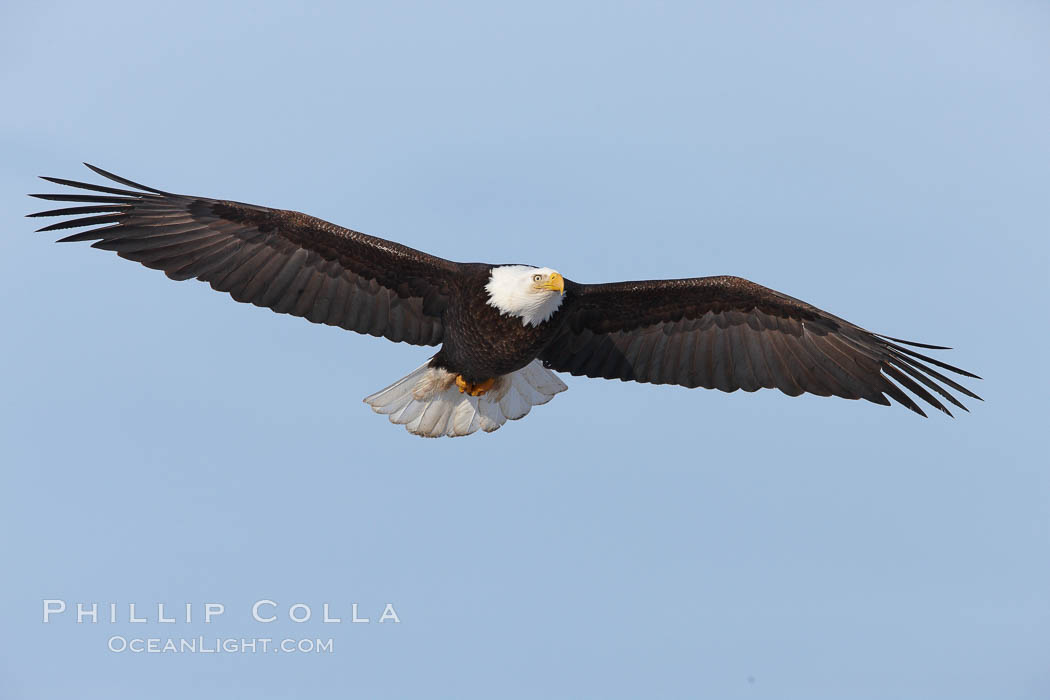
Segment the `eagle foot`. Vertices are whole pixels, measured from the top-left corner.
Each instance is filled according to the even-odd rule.
[[[475,397],[483,395],[492,388],[495,383],[495,378],[490,378],[478,383],[472,383],[465,380],[461,375],[458,374],[455,381],[460,393],[466,393]]]

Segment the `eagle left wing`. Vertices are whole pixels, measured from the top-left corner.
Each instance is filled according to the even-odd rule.
[[[93,247],[115,251],[119,256],[165,272],[173,280],[199,279],[241,301],[345,329],[418,345],[440,345],[444,335],[442,313],[448,302],[450,286],[462,265],[402,245],[347,229],[301,213],[236,202],[176,194],[150,188],[88,165],[96,173],[134,189],[130,190],[47,177],[48,181],[93,193],[35,194],[36,198],[81,204],[29,215],[33,216],[74,216],[38,230],[45,231],[91,226],[90,230],[68,236],[61,241],[94,241]]]
[[[803,393],[866,400],[889,406],[888,396],[925,417],[925,413],[902,386],[933,407],[952,415],[931,391],[963,410],[968,410],[945,387],[975,399],[980,397],[928,365],[933,365],[973,379],[977,376],[902,346],[945,349],[877,335],[801,301],[736,276],[583,285],[567,281],[562,328],[540,356],[547,368],[591,377],[719,389],[726,392],[776,388],[793,397]]]

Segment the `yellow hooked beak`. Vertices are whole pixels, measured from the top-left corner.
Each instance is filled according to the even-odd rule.
[[[564,295],[564,278],[559,273],[555,272],[550,275],[550,276],[547,282],[542,285],[543,290],[556,291]]]

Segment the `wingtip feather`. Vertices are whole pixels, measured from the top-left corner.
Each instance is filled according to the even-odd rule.
[[[117,175],[94,165],[84,162],[83,164],[98,175],[124,185],[159,195],[166,195],[171,194],[161,190],[153,188]]]

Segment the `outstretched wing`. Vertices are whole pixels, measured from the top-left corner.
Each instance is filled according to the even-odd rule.
[[[891,404],[887,396],[925,417],[925,413],[901,386],[936,408],[952,415],[931,391],[959,408],[966,409],[946,388],[976,399],[981,398],[930,365],[972,378],[977,376],[902,346],[945,349],[877,335],[794,298],[735,276],[585,285],[567,282],[564,326],[540,357],[548,368],[591,377],[749,392],[762,388],[777,388],[791,396],[809,393]]]
[[[240,301],[358,332],[419,345],[438,345],[443,339],[442,312],[448,300],[449,286],[459,267],[454,263],[401,245],[344,228],[304,214],[241,203],[168,193],[138,184],[89,165],[93,171],[134,191],[47,177],[50,182],[99,193],[33,194],[40,199],[82,203],[76,206],[41,212],[29,216],[75,216],[38,230],[46,231],[89,226],[93,229],[68,236],[60,241],[95,241],[93,247],[115,251],[120,256],[163,271],[174,280],[199,279]]]

